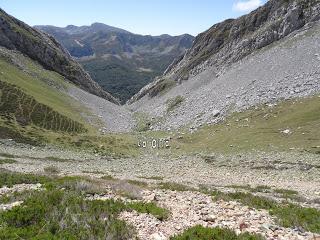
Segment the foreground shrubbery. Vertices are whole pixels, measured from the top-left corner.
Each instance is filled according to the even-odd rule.
[[[124,207],[123,203],[112,201],[86,201],[82,196],[75,192],[71,191],[65,191],[56,189],[39,192],[34,192],[22,205],[11,210],[0,214],[1,228],[0,235],[0,239],[109,239],[128,239],[133,235],[133,231],[122,221],[117,220],[116,216]]]
[[[1,185],[12,185],[23,182],[34,183],[41,182],[45,188],[43,191],[31,191],[8,197],[2,200],[7,202],[11,200],[24,200],[23,204],[5,212],[0,212],[0,239],[73,239],[77,240],[82,239],[131,239],[135,237],[135,233],[133,229],[124,222],[117,219],[118,214],[122,211],[127,210],[127,211],[134,210],[144,213],[149,213],[161,220],[166,219],[169,215],[168,210],[159,207],[153,203],[134,202],[129,204],[119,201],[109,200],[105,201],[95,200],[91,201],[86,199],[87,194],[99,193],[101,190],[101,186],[88,180],[78,177],[71,177],[57,178],[16,173],[5,171],[1,171]]]
[[[267,198],[256,196],[250,193],[237,192],[235,193],[228,193],[214,192],[213,195],[216,200],[222,199],[228,201],[232,200],[236,200],[247,206],[258,209],[264,209],[268,210],[270,214],[276,216],[278,220],[279,224],[285,227],[300,227],[308,231],[316,233],[320,233],[320,211],[316,209],[312,208],[306,208],[295,204],[284,202],[286,203],[279,203],[273,200]]]
[[[8,172],[10,171],[0,169],[0,187],[5,186],[5,185],[9,187],[10,187],[15,184],[21,184],[23,183],[28,184],[43,183],[47,182],[51,180],[49,177],[31,174],[23,174]]]
[[[180,235],[171,238],[171,240],[224,240],[260,240],[264,239],[264,238],[258,235],[254,235],[247,233],[245,233],[238,235],[234,232],[232,230],[219,228],[206,228],[199,225],[191,228],[186,231]]]
[[[29,183],[42,182],[46,188],[45,190],[31,192],[27,194],[23,204],[8,211],[0,212],[0,239],[100,239],[128,239],[134,235],[134,231],[123,222],[116,218],[118,213],[126,208],[125,203],[110,200],[108,201],[89,201],[84,198],[89,189],[85,188],[80,188],[78,183],[80,180],[76,177],[69,177],[61,179],[53,179],[32,175],[27,175],[7,172],[0,174],[6,177],[1,179],[3,184],[12,184],[21,183],[25,181]]]

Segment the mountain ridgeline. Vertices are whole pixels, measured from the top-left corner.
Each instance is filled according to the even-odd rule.
[[[78,27],[72,25],[62,28],[51,26],[34,26],[38,29],[51,35],[60,42],[102,88],[121,100],[122,104],[139,91],[144,86],[154,79],[157,75],[162,75],[165,70],[172,62],[176,58],[184,54],[187,49],[191,47],[194,37],[190,35],[172,36],[168,35],[154,36],[145,36],[131,33],[127,31],[100,23],[95,23],[89,26],[82,26]]]
[[[195,76],[209,68],[214,68],[214,76],[219,76],[224,72],[229,65],[238,61],[260,49],[280,40],[311,22],[315,22],[320,19],[319,1],[315,0],[270,0],[263,6],[248,14],[236,19],[229,19],[215,25],[206,31],[200,34],[196,37],[192,46],[184,56],[176,59],[168,68],[162,78],[156,80],[144,88],[129,101],[133,102],[148,94],[151,97],[155,96],[168,86],[171,87],[177,83]]]
[[[272,106],[282,101],[311,96],[318,93],[320,87],[319,80],[320,55],[319,51],[320,15],[320,2],[316,0],[270,0],[263,6],[248,14],[236,19],[229,19],[215,25],[197,36],[192,46],[185,55],[175,60],[168,68],[165,73],[146,86],[137,94],[131,98],[129,102],[133,111],[144,112],[150,119],[150,129],[176,129],[189,125],[192,130],[204,125],[217,123],[235,111],[240,112],[252,107],[267,105]]]
[[[33,28],[9,15],[0,8],[0,45],[10,50],[17,50],[28,56],[32,59],[38,62],[46,68],[46,69],[56,71],[76,85],[91,93],[104,98],[114,103],[118,103],[118,101],[108,93],[101,89],[101,87],[91,79],[91,78],[82,68],[64,49],[54,38],[44,33]]]

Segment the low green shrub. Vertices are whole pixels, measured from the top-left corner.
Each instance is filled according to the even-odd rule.
[[[127,204],[127,206],[129,209],[133,209],[141,213],[147,213],[152,215],[158,219],[162,221],[167,219],[168,218],[170,214],[168,210],[157,206],[155,203],[151,202],[151,203],[138,202],[135,202]]]
[[[16,184],[20,184],[24,183],[28,184],[45,183],[51,180],[49,177],[45,176],[36,175],[32,174],[24,174],[20,173],[12,172],[2,169],[0,169],[0,187],[6,186],[10,187]]]
[[[265,239],[263,237],[259,235],[255,235],[247,233],[243,233],[239,235],[238,235],[233,231],[228,229],[220,228],[207,228],[199,225],[194,227],[190,228],[181,234],[170,238],[170,240],[261,240]]]
[[[12,159],[8,159],[10,158],[6,159],[0,159],[0,165],[3,164],[12,164],[18,162],[16,160]]]
[[[258,209],[264,209],[268,210],[270,214],[276,216],[279,224],[285,227],[300,227],[308,231],[316,233],[320,233],[320,210],[312,208],[307,208],[294,204],[283,202],[285,203],[279,203],[273,200],[248,193],[239,192],[233,193],[224,193],[216,191],[212,193],[215,200],[221,200],[229,201],[234,200],[238,201],[247,206]]]

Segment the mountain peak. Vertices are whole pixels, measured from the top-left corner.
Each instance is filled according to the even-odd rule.
[[[93,23],[89,26],[87,26],[88,30],[90,29],[90,30],[106,32],[111,32],[126,33],[130,33],[127,31],[116,27],[110,26],[109,25],[102,23],[97,22]]]
[[[102,90],[100,86],[92,80],[88,73],[84,71],[80,64],[76,62],[62,46],[51,36],[33,28],[11,16],[2,10],[0,13],[0,45],[10,50],[17,50],[34,60],[35,60],[47,69],[52,70],[57,72],[78,86],[91,93],[111,101],[117,104],[117,100],[113,98],[110,94]]]

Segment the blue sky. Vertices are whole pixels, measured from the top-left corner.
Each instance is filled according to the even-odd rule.
[[[195,35],[206,30],[214,24],[228,18],[234,18],[249,12],[268,0],[90,0],[0,0],[0,7],[12,15],[30,25],[53,25],[63,27],[70,24],[77,25],[89,25],[95,22],[101,22],[113,26],[122,28],[135,33],[147,35],[158,35],[166,33],[172,35],[177,35],[187,33]]]

